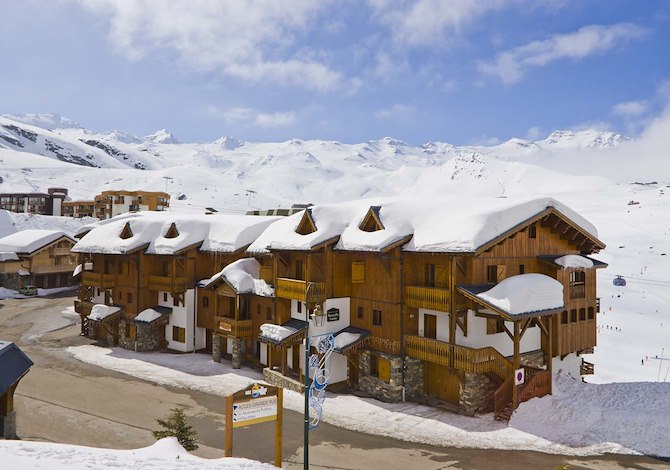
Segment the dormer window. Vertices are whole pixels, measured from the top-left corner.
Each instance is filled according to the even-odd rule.
[[[133,233],[129,223],[127,222],[122,230],[120,234],[120,238],[123,239],[127,239],[133,237]]]
[[[379,216],[380,206],[371,206],[363,221],[359,227],[362,231],[371,232],[379,231],[384,229],[384,227]]]
[[[177,238],[180,234],[177,228],[176,229],[176,224],[173,222],[170,226],[166,233],[164,237],[169,239],[173,238]]]
[[[317,229],[314,221],[312,216],[311,209],[307,208],[304,212],[301,220],[295,230],[297,234],[306,235],[316,232]]]

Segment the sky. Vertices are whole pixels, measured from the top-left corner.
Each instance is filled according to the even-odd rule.
[[[552,130],[592,128],[611,130],[634,136],[665,111],[670,93],[670,1],[624,0],[413,0],[52,0],[0,0],[0,114],[58,113],[96,131],[123,130],[142,136],[164,127],[182,142],[212,141],[224,135],[252,141],[279,141],[293,138],[335,140],[352,143],[390,136],[416,145],[435,140],[458,144],[494,144],[511,138],[544,139]]]

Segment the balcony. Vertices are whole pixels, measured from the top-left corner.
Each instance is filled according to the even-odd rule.
[[[409,307],[422,308],[446,312],[449,310],[449,290],[444,288],[439,288],[420,286],[406,286],[405,293],[405,305]]]
[[[593,375],[594,373],[594,368],[595,370],[594,364],[586,361],[582,359],[582,362],[580,366],[580,374],[583,375]]]
[[[217,323],[217,332],[226,336],[229,336],[237,338],[251,338],[253,330],[252,320],[236,320],[232,318],[218,316],[216,317]]]
[[[54,248],[53,253],[54,256],[68,256],[71,254],[70,250],[71,249],[66,247],[64,248]]]
[[[310,283],[314,286],[310,290],[310,298],[306,300],[306,291],[308,283],[307,281],[285,278],[277,278],[276,293],[277,297],[290,299],[308,303],[317,302],[315,303],[322,302],[325,298],[325,283],[316,282]]]
[[[104,274],[92,272],[84,272],[82,279],[82,284],[90,286],[99,287],[105,289],[113,288],[115,283],[115,274]]]
[[[495,349],[491,347],[476,349],[450,344],[442,341],[413,335],[405,335],[405,353],[409,356],[422,360],[432,362],[440,365],[453,367],[458,370],[478,374],[492,372],[504,379],[512,375],[513,371],[512,363],[503,356]]]
[[[37,266],[33,265],[30,270],[34,274],[39,274],[62,273],[72,273],[76,265],[64,263],[62,264],[57,264],[43,265]]]
[[[157,276],[148,276],[148,289],[151,290],[162,291],[176,293],[181,293],[187,291],[187,283],[185,277]]]

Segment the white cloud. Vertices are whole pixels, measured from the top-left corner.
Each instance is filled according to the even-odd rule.
[[[526,138],[527,140],[536,141],[547,135],[547,132],[542,129],[542,128],[538,126],[534,126],[534,127],[529,128],[526,133]]]
[[[294,111],[269,113],[259,112],[253,109],[245,107],[235,107],[223,110],[215,106],[208,106],[206,110],[207,114],[222,117],[225,122],[229,124],[237,124],[254,125],[267,128],[284,127],[294,124],[296,120],[296,115]]]
[[[414,107],[410,105],[394,104],[393,106],[380,110],[375,113],[375,116],[380,119],[403,119],[411,117],[416,111]]]
[[[325,63],[289,52],[295,35],[308,32],[315,25],[315,20],[329,5],[330,1],[292,0],[289,5],[284,2],[270,2],[258,0],[215,1],[199,0],[171,0],[167,1],[145,0],[75,0],[94,13],[108,18],[110,39],[116,48],[130,59],[137,60],[150,54],[168,51],[174,52],[181,64],[201,70],[220,70],[223,74],[251,81],[285,85],[295,85],[320,91],[331,91],[347,85],[345,77]]]
[[[255,123],[262,127],[283,127],[290,126],[295,123],[296,118],[295,113],[291,112],[279,112],[270,114],[262,113],[258,114],[255,118]]]
[[[646,34],[647,30],[636,25],[625,23],[621,23],[607,26],[599,25],[585,26],[574,32],[565,34],[557,34],[545,40],[532,42],[526,45],[500,53],[494,61],[480,64],[479,68],[482,73],[499,77],[504,82],[509,84],[518,82],[529,68],[543,66],[555,61],[563,59],[571,59],[578,60],[597,54],[603,53],[629,40],[638,38]]]
[[[646,113],[648,109],[648,102],[640,100],[642,101],[632,101],[619,103],[615,105],[612,109],[613,113],[625,118],[632,117],[638,117]]]
[[[458,35],[464,27],[490,11],[503,8],[519,1],[515,0],[482,0],[478,1],[466,0],[367,0],[380,21],[390,29],[397,42],[411,46],[431,46],[437,44],[442,45],[454,36]]]

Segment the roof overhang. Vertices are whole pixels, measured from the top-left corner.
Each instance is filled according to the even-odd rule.
[[[467,298],[488,309],[494,312],[507,321],[516,321],[528,318],[534,318],[557,314],[564,310],[563,306],[557,308],[519,313],[521,314],[511,314],[478,296],[478,295],[494,287],[494,284],[484,284],[482,285],[457,285],[456,289]]]
[[[539,255],[535,257],[541,262],[547,265],[557,269],[598,269],[607,268],[608,264],[585,255],[579,255],[593,262],[592,268],[565,268],[561,265],[555,263],[555,260],[566,255]]]

